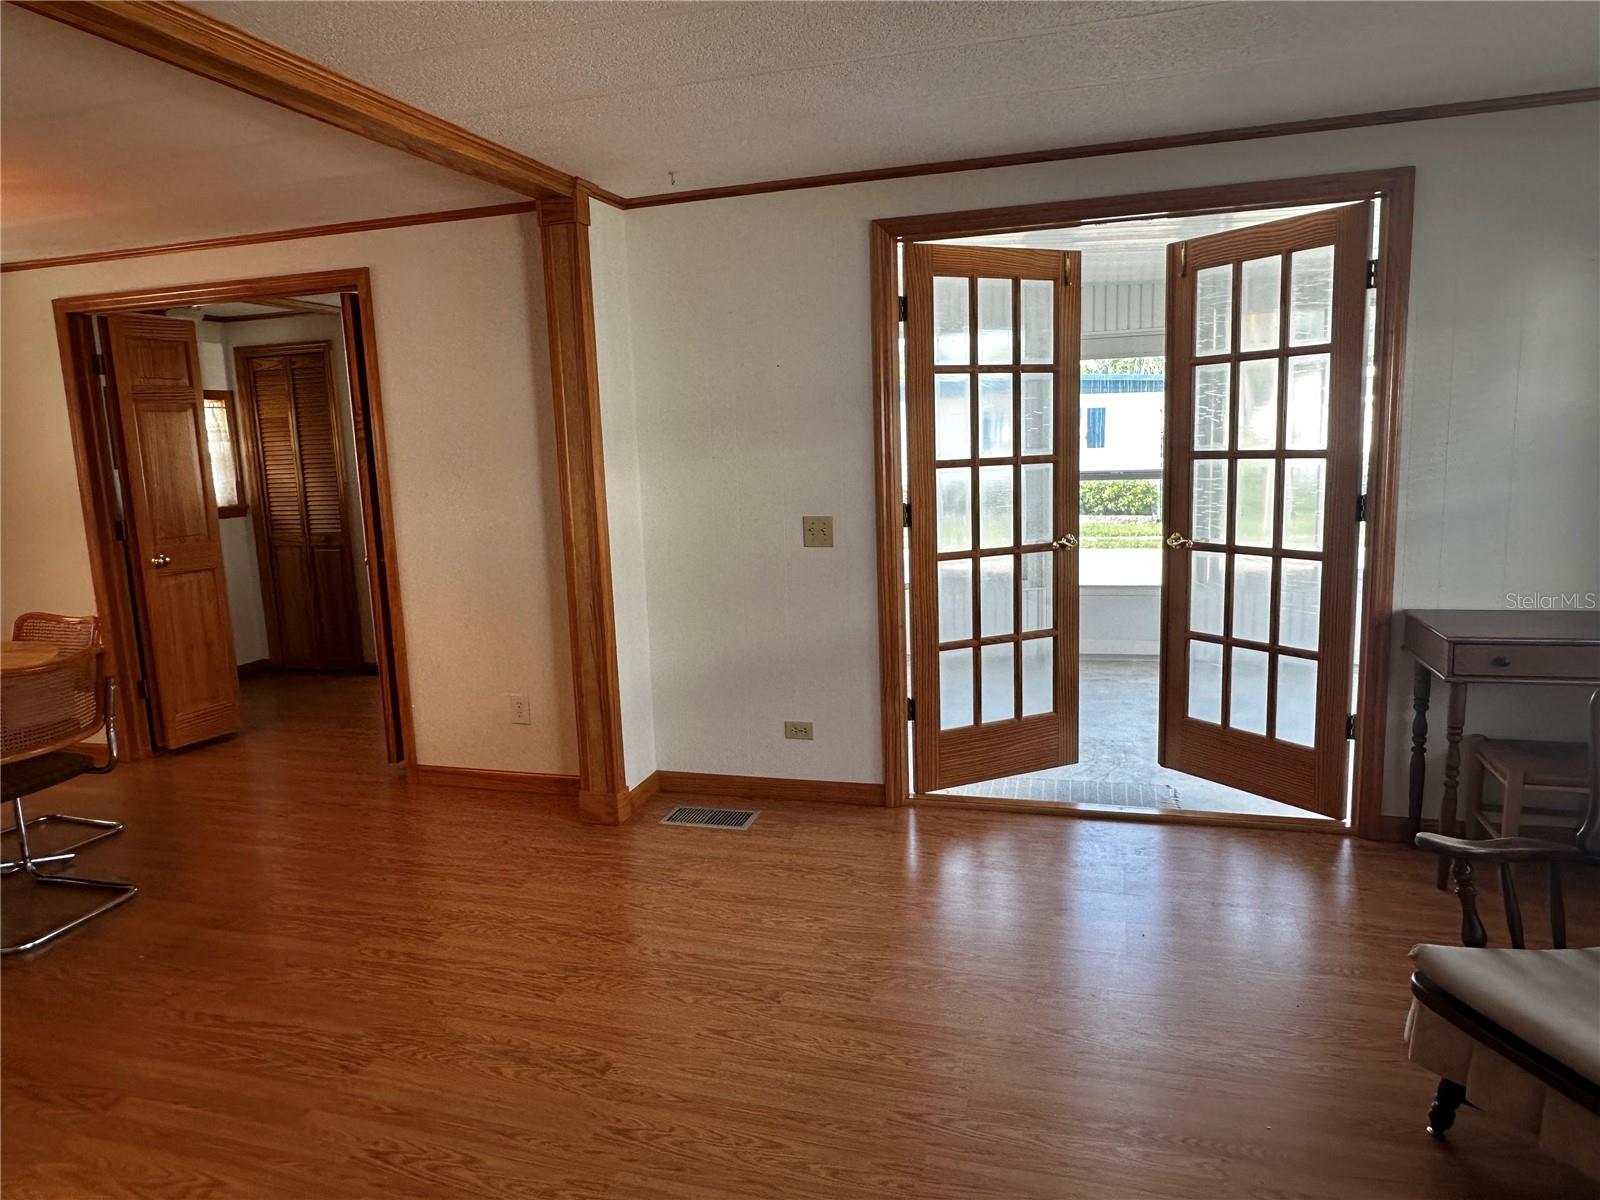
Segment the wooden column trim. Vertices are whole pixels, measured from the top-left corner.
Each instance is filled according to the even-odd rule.
[[[872,347],[875,397],[874,415],[878,577],[880,701],[884,805],[895,808],[910,803],[911,787],[907,745],[909,731],[903,516],[904,495],[901,458],[902,435],[899,396],[899,334],[896,239],[877,221],[870,227]]]
[[[624,772],[621,709],[600,412],[589,239],[589,195],[581,188],[573,196],[541,200],[539,214],[551,361],[579,752],[579,809],[583,820],[608,824],[622,824],[632,813]]]

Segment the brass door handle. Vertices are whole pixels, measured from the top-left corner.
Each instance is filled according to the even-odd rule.
[[[1054,549],[1062,549],[1077,548],[1079,544],[1078,539],[1074,534],[1069,533],[1057,538],[1051,544]]]
[[[1175,549],[1180,548],[1191,548],[1194,544],[1193,540],[1180,533],[1173,532],[1165,539],[1168,546]]]
[[[170,564],[172,560],[170,556],[163,554],[158,554],[150,558],[150,564],[155,567],[160,568],[164,567]]]

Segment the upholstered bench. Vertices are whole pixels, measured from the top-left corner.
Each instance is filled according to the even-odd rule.
[[[1442,1079],[1430,1115],[1429,1131],[1439,1137],[1453,1124],[1457,1107],[1465,1100],[1492,1117],[1532,1134],[1545,1151],[1600,1180],[1600,948],[1541,950],[1422,945],[1413,950],[1412,1004],[1406,1027],[1410,1059]]]

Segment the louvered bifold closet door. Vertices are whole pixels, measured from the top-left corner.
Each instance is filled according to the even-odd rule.
[[[288,667],[323,669],[359,667],[362,657],[343,489],[341,454],[328,351],[320,346],[313,350],[247,356],[264,514],[261,524],[265,534],[278,663]]]

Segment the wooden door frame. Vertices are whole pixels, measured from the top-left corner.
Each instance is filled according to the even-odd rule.
[[[403,764],[414,772],[416,759],[397,555],[392,547],[394,522],[377,356],[370,273],[366,267],[64,297],[52,301],[94,592],[113,672],[122,680],[140,680],[138,622],[117,523],[106,415],[99,404],[91,320],[95,315],[247,300],[263,296],[338,293],[355,297],[361,321],[355,328],[346,314],[346,351],[352,394],[364,384],[367,399],[361,451],[374,465],[373,491],[386,549],[380,560],[382,588],[374,590],[375,630],[381,676],[387,664],[392,671]],[[147,724],[130,720],[119,731],[122,757],[144,759],[155,753]]]
[[[233,347],[234,374],[241,418],[239,434],[242,443],[241,484],[251,513],[268,641],[268,661],[273,667],[282,665],[281,623],[276,594],[276,570],[269,547],[264,500],[265,491],[259,452],[254,392],[246,366],[249,358],[298,353],[321,353],[325,364],[325,375],[330,389],[329,400],[335,411],[330,415],[336,454],[336,468],[342,516],[348,523],[348,487],[343,450],[343,432],[337,419],[336,380],[332,369],[333,343],[327,340],[247,344]],[[359,588],[356,582],[356,567],[350,545],[351,531],[346,529],[345,574],[359,606]],[[351,408],[355,408],[354,383],[351,384]],[[358,462],[362,448],[356,448]]]
[[[1366,838],[1381,838],[1399,472],[1400,421],[1410,274],[1415,167],[1404,167],[881,219],[870,226],[870,280],[877,526],[881,737],[886,805],[895,806],[925,799],[911,790],[906,675],[908,640],[904,608],[902,442],[900,410],[898,249],[906,241],[1013,233],[1153,215],[1187,216],[1299,205],[1382,200],[1379,228],[1374,398],[1366,496],[1367,554],[1357,637],[1358,677],[1351,833]],[[950,797],[926,797],[937,804]]]

